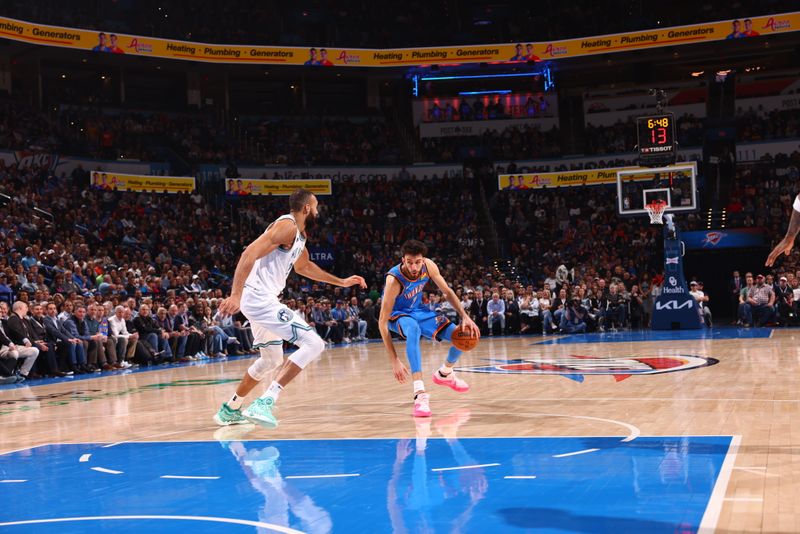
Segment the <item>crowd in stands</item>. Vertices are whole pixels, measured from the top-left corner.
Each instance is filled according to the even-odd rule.
[[[585,0],[566,3],[548,2],[544,5],[516,2],[488,6],[476,3],[416,2],[409,4],[352,0],[330,3],[296,4],[273,1],[262,2],[254,6],[198,0],[189,4],[167,0],[148,0],[137,2],[95,2],[91,0],[77,0],[67,9],[54,0],[31,1],[9,0],[3,8],[6,16],[52,24],[211,43],[269,44],[362,47],[393,47],[495,43],[517,41],[540,41],[614,33],[793,11],[796,6],[789,0],[744,0],[723,4],[706,0],[698,4],[648,4],[629,2],[612,10],[601,4]]]
[[[542,132],[538,126],[525,125],[523,126],[510,126],[500,131],[492,129],[479,136],[430,137],[421,139],[423,158],[427,161],[447,162],[460,160],[462,156],[458,150],[469,147],[479,147],[490,150],[493,158],[501,160],[546,158],[561,156],[561,150],[559,140],[559,131],[556,127]]]
[[[251,159],[271,164],[311,165],[316,164],[350,165],[383,164],[397,163],[399,159],[399,143],[395,130],[382,121],[372,120],[358,122],[344,119],[326,119],[301,122],[291,122],[287,120],[262,120],[246,127],[247,135],[251,141],[263,148],[263,154],[250,154]]]
[[[285,198],[228,198],[229,205],[215,199],[208,203],[201,195],[165,195],[89,190],[87,173],[78,167],[71,175],[55,175],[45,168],[10,166],[0,170],[0,193],[9,197],[0,217],[0,301],[11,307],[10,315],[26,306],[21,315],[29,326],[36,319],[46,328],[36,337],[26,336],[31,346],[10,335],[0,354],[0,374],[9,374],[9,362],[17,359],[33,363],[32,351],[42,355],[34,367],[21,363],[19,378],[108,371],[126,367],[250,352],[252,339],[244,316],[228,320],[217,316],[216,308],[229,291],[230,279],[241,248],[256,238],[273,219],[286,211]],[[413,237],[429,243],[446,276],[463,279],[487,263],[474,218],[470,186],[459,177],[414,176],[405,171],[391,181],[337,184],[341,192],[322,200],[320,227],[310,236],[310,246],[335,251],[334,272],[360,273],[370,283],[367,291],[340,290],[292,277],[284,296],[291,306],[308,307],[308,319],[328,342],[354,341],[375,333],[375,319],[385,272],[397,262],[397,251],[403,240]],[[38,312],[54,316],[53,322]]]
[[[462,99],[457,108],[450,101],[441,106],[436,101],[422,118],[423,122],[450,122],[484,120],[498,120],[523,117],[530,118],[554,115],[549,110],[547,102],[543,95],[536,98],[529,96],[524,104],[517,109],[506,109],[500,97],[496,97],[495,102],[489,101],[485,102],[476,97],[471,103],[466,97]]]

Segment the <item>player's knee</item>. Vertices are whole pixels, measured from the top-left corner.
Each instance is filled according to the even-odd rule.
[[[421,331],[419,325],[414,321],[410,321],[403,324],[402,326],[405,337],[409,339],[413,339],[417,338],[421,335]]]
[[[309,339],[306,344],[310,347],[309,350],[313,351],[318,357],[325,349],[325,343],[319,335],[315,333],[309,333]]]
[[[295,344],[300,348],[288,358],[299,367],[304,368],[310,363],[318,359],[325,348],[325,343],[314,331],[309,331],[303,333],[298,339]]]
[[[271,373],[279,368],[283,362],[283,351],[281,345],[269,345],[259,349],[260,356],[248,369],[248,373],[254,380],[261,381]]]

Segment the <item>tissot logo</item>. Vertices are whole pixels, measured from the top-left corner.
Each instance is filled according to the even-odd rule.
[[[574,355],[561,356],[553,358],[537,358],[494,361],[485,366],[463,367],[456,369],[463,372],[502,374],[515,374],[562,375],[573,380],[582,382],[585,375],[613,375],[618,382],[634,375],[648,375],[687,370],[718,364],[717,359],[693,355],[680,355],[671,356],[631,356],[613,357]]]

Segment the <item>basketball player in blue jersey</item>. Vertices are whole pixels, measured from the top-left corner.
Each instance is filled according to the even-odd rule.
[[[414,393],[414,417],[430,417],[429,395],[425,391],[422,375],[420,336],[432,339],[449,341],[456,326],[444,317],[422,307],[422,292],[428,281],[433,281],[462,319],[462,324],[477,338],[480,334],[478,328],[461,305],[460,301],[441,275],[436,264],[425,256],[427,249],[424,243],[411,239],[401,246],[402,262],[390,270],[387,275],[379,321],[381,336],[388,352],[395,378],[402,384],[408,380],[408,370],[400,360],[393,345],[390,332],[394,332],[406,339],[406,351],[411,370]],[[434,383],[446,386],[458,392],[467,392],[470,386],[463,380],[456,377],[453,368],[462,353],[451,345],[446,361],[433,375]]]

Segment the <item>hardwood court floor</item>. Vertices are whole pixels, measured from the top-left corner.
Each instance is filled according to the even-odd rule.
[[[711,483],[701,527],[722,532],[800,532],[800,330],[724,329],[712,332],[624,333],[554,338],[537,336],[484,339],[476,350],[463,356],[461,376],[473,386],[470,392],[461,395],[426,381],[434,414],[432,427],[412,420],[410,386],[395,383],[381,343],[358,344],[333,348],[297,378],[282,394],[278,407],[279,429],[268,430],[258,427],[226,439],[261,440],[324,440],[380,438],[395,440],[444,437],[473,438],[548,437],[572,438],[619,437],[620,450],[652,437],[733,436],[708,469]],[[122,373],[24,388],[0,389],[0,482],[27,460],[27,448],[48,444],[68,444],[213,441],[221,436],[211,418],[221,402],[228,398],[250,362],[249,358],[131,373]],[[647,471],[654,483],[685,484],[694,462],[692,454],[666,445],[655,463],[634,463],[637,478]],[[432,371],[445,355],[448,347],[423,341],[424,368]],[[594,462],[591,452],[605,447],[578,440],[575,451],[551,457],[579,454],[583,462]],[[643,479],[632,479],[634,510],[661,505],[641,499]],[[524,510],[505,511],[508,529],[527,526]],[[0,512],[0,523],[27,518],[6,511]],[[0,493],[22,491],[25,485],[0,484]],[[581,526],[580,506],[565,521]],[[663,529],[682,533],[680,522]],[[571,464],[565,462],[553,472],[569,471]],[[331,516],[332,531],[337,531],[337,516]],[[325,465],[324,453],[313,461]],[[390,531],[399,529],[392,518]],[[480,526],[477,518],[467,525]]]

